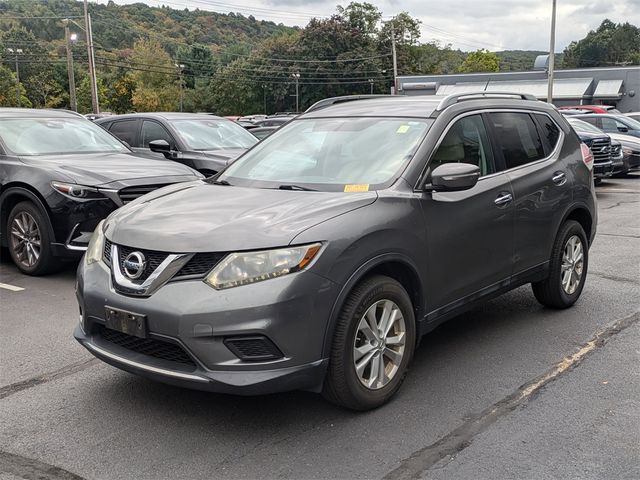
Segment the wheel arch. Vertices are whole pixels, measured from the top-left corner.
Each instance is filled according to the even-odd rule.
[[[335,326],[341,309],[347,297],[356,285],[366,277],[377,274],[384,275],[395,279],[404,287],[412,301],[417,331],[419,331],[418,322],[424,317],[425,303],[423,285],[417,269],[410,259],[404,255],[395,253],[387,253],[375,257],[360,265],[344,284],[332,307],[323,342],[323,357],[327,357],[330,353]]]
[[[48,232],[51,239],[56,239],[50,218],[50,214],[45,201],[38,192],[28,185],[21,183],[13,183],[4,186],[0,198],[0,245],[7,246],[7,235],[5,231],[9,215],[14,206],[23,201],[31,201],[43,214],[46,220]]]
[[[581,225],[585,232],[590,245],[593,240],[592,234],[594,226],[593,221],[593,217],[587,207],[580,205],[575,205],[566,212],[558,228],[560,228],[566,221],[571,220],[577,221]]]

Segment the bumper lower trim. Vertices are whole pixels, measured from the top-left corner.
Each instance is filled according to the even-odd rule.
[[[178,372],[156,367],[133,361],[118,355],[116,355],[101,348],[89,342],[82,342],[85,347],[99,355],[104,356],[114,361],[156,374],[168,376],[190,381],[209,382],[209,380],[201,376]]]

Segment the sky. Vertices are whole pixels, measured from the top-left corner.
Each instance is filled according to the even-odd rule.
[[[421,21],[422,42],[436,41],[466,51],[482,48],[495,51],[516,49],[548,51],[552,0],[458,0],[454,2],[439,0],[367,0],[379,8],[387,19],[403,10]],[[348,5],[348,0],[133,0],[114,0],[119,4],[141,2],[154,6],[163,5],[178,9],[188,8],[214,11],[224,13],[235,12],[291,26],[304,26],[313,17],[327,17],[334,13],[337,4]],[[596,28],[605,17],[617,23],[628,22],[640,26],[640,0],[558,0],[557,15],[556,51],[561,52],[571,41],[583,38],[588,31]],[[103,4],[108,0],[98,0]]]

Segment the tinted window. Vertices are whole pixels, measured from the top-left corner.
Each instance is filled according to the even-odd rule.
[[[130,120],[123,120],[114,122],[111,126],[109,131],[123,141],[127,142],[130,146],[137,147],[135,139],[136,139],[136,131],[137,119],[132,119]]]
[[[552,119],[546,115],[536,115],[537,120],[541,130],[541,134],[546,141],[549,148],[549,154],[555,149],[560,135],[560,131],[558,127]]]
[[[603,131],[604,130],[609,131],[616,131],[618,128],[618,126],[625,126],[623,125],[618,123],[615,119],[606,117],[604,117],[601,119]]]
[[[507,169],[513,168],[519,166],[541,159],[545,156],[542,142],[532,118],[527,113],[514,113],[506,112],[504,113],[490,113],[489,117],[493,127],[497,143],[502,152]]]
[[[580,119],[584,121],[593,125],[598,126],[597,123],[597,119],[594,117],[580,117]]]
[[[448,163],[466,163],[476,165],[481,169],[481,176],[495,172],[491,147],[481,115],[472,115],[461,119],[454,123],[445,136],[431,159],[430,166],[431,171],[441,164]]]
[[[149,142],[156,140],[165,140],[169,145],[174,146],[175,143],[170,135],[163,126],[158,123],[154,121],[144,120],[142,125],[141,136],[141,143],[144,148],[149,148]]]
[[[192,150],[200,151],[241,148],[244,149],[251,147],[257,142],[256,138],[245,129],[236,123],[228,120],[210,119],[193,119],[191,120],[178,120],[172,121],[171,125],[178,133],[182,141]]]

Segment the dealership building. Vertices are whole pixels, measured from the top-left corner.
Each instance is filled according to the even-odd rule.
[[[640,111],[640,65],[630,67],[615,67],[561,70],[555,70],[554,75],[553,102],[556,106],[587,104],[599,104],[614,105],[622,112]],[[443,95],[482,92],[511,92],[532,94],[542,101],[547,99],[547,72],[543,69],[531,71],[441,75],[399,76],[398,81],[399,93],[407,95]]]

